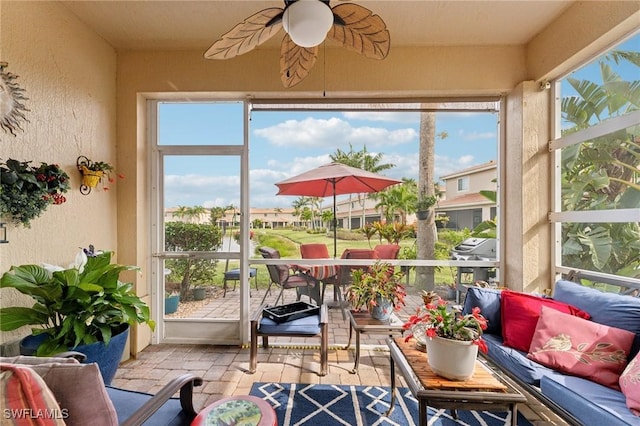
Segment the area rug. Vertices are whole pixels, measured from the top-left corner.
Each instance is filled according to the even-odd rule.
[[[249,394],[267,400],[276,410],[279,426],[331,426],[335,425],[356,426],[395,425],[410,426],[418,424],[418,404],[406,387],[397,388],[395,406],[390,416],[385,415],[391,400],[390,387],[334,385],[291,384],[283,383],[265,383],[255,382]],[[449,410],[438,410],[428,407],[428,425],[433,426],[462,425],[467,426],[502,426],[511,424],[511,414],[503,412],[469,411],[458,410],[458,419],[453,419]],[[519,412],[517,425],[522,426],[532,426]]]

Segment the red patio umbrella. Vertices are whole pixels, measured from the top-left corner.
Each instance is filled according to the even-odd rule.
[[[315,168],[296,176],[287,179],[275,184],[279,189],[277,195],[289,195],[322,197],[333,196],[334,257],[337,257],[336,204],[336,195],[359,193],[375,193],[387,187],[401,182],[401,181],[353,167],[333,162]]]

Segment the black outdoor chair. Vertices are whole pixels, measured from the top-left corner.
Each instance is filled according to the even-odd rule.
[[[307,295],[311,301],[314,300],[318,306],[321,304],[320,298],[319,285],[313,278],[301,273],[291,273],[289,265],[266,264],[270,277],[270,283],[261,302],[262,305],[270,291],[272,284],[275,284],[280,287],[280,291],[274,304],[277,305],[285,289],[296,289],[297,295],[296,299],[298,302],[303,294]],[[280,259],[280,255],[279,251],[270,247],[261,247],[259,250],[264,259]]]

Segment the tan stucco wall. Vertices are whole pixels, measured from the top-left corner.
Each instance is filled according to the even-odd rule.
[[[547,213],[550,209],[552,181],[551,160],[548,149],[549,133],[549,100],[548,91],[541,91],[538,84],[534,82],[523,82],[515,88],[507,98],[506,107],[506,144],[501,149],[504,163],[509,166],[501,169],[501,184],[503,191],[502,205],[507,206],[501,212],[501,285],[516,290],[528,292],[540,292],[547,288],[550,282],[551,270],[551,226],[547,218]]]
[[[116,198],[118,186],[130,184],[125,180],[118,182],[111,191],[94,190],[88,197],[79,193],[80,178],[75,161],[80,154],[95,160],[116,163],[116,102],[115,95],[116,53],[108,44],[67,12],[63,6],[54,2],[2,2],[0,4],[0,60],[8,62],[7,70],[19,76],[18,82],[26,91],[29,123],[23,125],[24,130],[15,137],[0,130],[0,159],[9,158],[59,164],[71,178],[71,189],[65,194],[67,202],[58,206],[51,206],[38,218],[33,221],[30,229],[8,225],[8,244],[0,244],[0,273],[4,273],[13,264],[37,263],[44,262],[66,266],[72,262],[79,248],[93,244],[98,248],[118,251],[117,241]],[[31,301],[10,290],[0,290],[1,306],[9,306]],[[17,332],[1,334],[2,341],[6,342],[28,333],[26,328]]]

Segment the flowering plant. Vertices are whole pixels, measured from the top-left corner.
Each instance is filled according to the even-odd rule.
[[[413,337],[413,327],[419,324],[426,324],[426,337],[431,338],[437,336],[447,339],[465,341],[470,341],[478,346],[482,352],[487,353],[488,349],[486,343],[481,337],[483,332],[487,327],[487,321],[480,313],[480,308],[476,307],[472,308],[472,313],[466,315],[462,315],[459,309],[448,307],[448,303],[439,297],[429,303],[417,309],[416,314],[411,316],[407,322],[403,325],[403,330],[409,330],[406,340]]]
[[[402,283],[403,273],[399,271],[395,271],[391,264],[378,261],[368,269],[354,269],[352,272],[353,281],[346,294],[346,299],[353,304],[354,309],[358,309],[362,307],[369,309],[377,305],[380,298],[388,300],[392,303],[394,310],[400,309],[405,303],[406,292]]]
[[[69,190],[69,176],[56,164],[41,163],[38,167],[31,166],[29,161],[21,161],[9,159],[4,163],[0,163],[0,181],[1,185],[0,198],[0,216],[10,217],[12,223],[29,227],[32,219],[39,217],[50,204],[58,205],[63,203],[67,200],[62,194]]]
[[[103,190],[107,191],[109,188],[106,184],[101,178],[106,177],[107,181],[111,184],[115,183],[115,179],[114,175],[121,179],[124,179],[124,175],[116,172],[114,167],[110,163],[98,161],[94,162],[89,161],[81,166],[81,170],[83,174],[87,174],[87,171],[94,172],[99,172],[100,181],[103,182]]]

